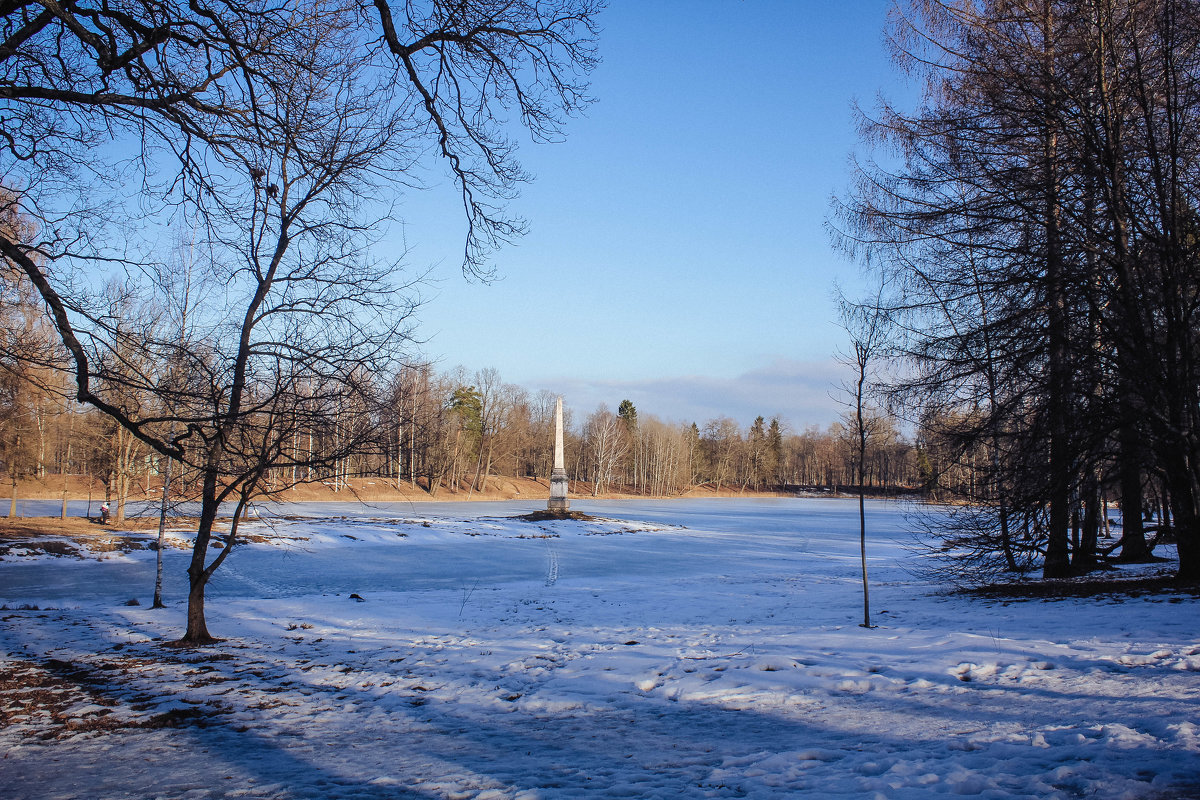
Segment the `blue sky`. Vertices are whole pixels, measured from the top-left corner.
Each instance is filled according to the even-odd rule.
[[[861,280],[858,267],[832,250],[825,227],[831,196],[849,185],[848,158],[859,146],[852,117],[852,101],[871,107],[879,91],[893,98],[912,90],[899,81],[886,53],[883,34],[888,0],[833,2],[742,0],[635,2],[615,0],[601,17],[601,64],[591,77],[595,105],[568,124],[566,142],[550,145],[522,144],[520,160],[537,178],[510,207],[530,222],[530,234],[493,258],[499,279],[488,284],[466,282],[458,271],[464,227],[448,182],[405,196],[398,207],[413,269],[433,267],[419,328],[426,353],[442,367],[496,368],[505,382],[561,393],[580,416],[629,397],[643,414],[690,423],[728,415],[747,426],[756,415],[779,416],[796,428],[830,423],[840,411],[829,395],[840,377],[831,357],[845,337],[835,323],[834,283],[853,289]]]

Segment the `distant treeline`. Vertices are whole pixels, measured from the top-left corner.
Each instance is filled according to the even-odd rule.
[[[614,411],[603,405],[582,418],[567,405],[565,448],[567,468],[573,480],[588,484],[594,494],[617,490],[659,496],[679,494],[695,486],[762,489],[793,485],[834,486],[852,481],[851,445],[840,423],[823,430],[812,427],[797,432],[780,419],[759,417],[745,426],[727,416],[702,422],[668,422],[640,411],[628,400],[621,400]],[[531,393],[521,387],[501,382],[495,370],[439,375],[426,368],[403,369],[390,386],[389,415],[383,427],[396,433],[395,441],[383,447],[386,457],[363,465],[362,469],[410,481],[435,492],[439,486],[482,489],[490,474],[545,476],[550,472],[554,395],[547,391]],[[890,425],[876,440],[867,470],[871,486],[921,484],[914,447]]]
[[[311,417],[293,426],[280,458],[264,477],[263,493],[278,492],[300,483],[319,482],[341,491],[353,477],[371,477],[419,488],[436,497],[441,491],[482,492],[496,475],[547,478],[551,469],[554,395],[502,382],[496,369],[437,371],[427,366],[404,367],[374,386],[373,401]],[[702,485],[718,490],[841,490],[854,484],[854,444],[843,424],[796,429],[782,419],[759,417],[744,425],[728,416],[700,422],[667,422],[623,400],[612,410],[604,405],[583,416],[566,404],[565,452],[568,471],[577,491],[672,496]],[[107,416],[70,400],[70,376],[60,369],[14,364],[0,374],[0,457],[15,499],[19,479],[36,478],[52,484],[59,477],[83,476],[112,503],[119,520],[129,493],[159,485],[165,459]],[[901,434],[890,420],[884,420],[867,453],[866,484],[875,492],[936,486],[930,456]],[[185,464],[172,493],[184,498],[196,490],[196,473]],[[353,451],[343,452],[347,439],[355,442]]]

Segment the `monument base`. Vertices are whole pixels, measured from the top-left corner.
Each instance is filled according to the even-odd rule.
[[[551,512],[562,513],[569,510],[570,504],[567,496],[569,483],[565,469],[556,468],[551,472],[550,485],[550,496],[548,501],[547,510]]]
[[[518,519],[530,522],[537,522],[563,520],[588,521],[595,521],[597,518],[583,512],[577,511],[562,511],[540,510],[516,517]]]

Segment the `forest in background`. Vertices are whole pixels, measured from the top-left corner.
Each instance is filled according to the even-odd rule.
[[[439,371],[427,365],[405,366],[375,383],[352,406],[309,418],[314,424],[292,426],[276,465],[265,472],[259,497],[276,496],[297,485],[319,483],[341,493],[354,479],[371,478],[422,490],[435,499],[441,493],[484,493],[496,476],[548,478],[552,459],[554,394],[503,382],[496,369]],[[795,429],[784,419],[758,417],[747,425],[728,417],[692,422],[665,421],[624,401],[583,414],[566,400],[565,455],[574,493],[597,495],[613,492],[670,497],[697,487],[745,491],[849,490],[855,481],[855,444],[847,424]],[[8,271],[5,298],[23,298],[0,305],[9,346],[43,354],[39,361],[12,365],[0,375],[0,458],[9,486],[11,514],[22,480],[35,479],[45,487],[89,485],[113,506],[115,519],[124,519],[126,501],[161,486],[165,459],[111,418],[71,399],[73,383],[64,359],[55,364],[56,343],[18,273]],[[900,432],[897,421],[881,416],[865,462],[865,483],[874,494],[922,490],[946,496],[971,483],[971,473],[937,454],[937,447],[918,446]],[[172,486],[173,498],[194,497],[197,476],[185,467]],[[148,395],[124,401],[147,412],[156,399]],[[356,444],[347,452],[341,443],[349,438]]]

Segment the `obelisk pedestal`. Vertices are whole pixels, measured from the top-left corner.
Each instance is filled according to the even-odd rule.
[[[569,480],[565,468],[563,436],[562,397],[556,399],[555,422],[554,460],[550,478],[550,496],[548,501],[547,510],[553,513],[565,513],[569,511],[570,504],[567,497]]]

